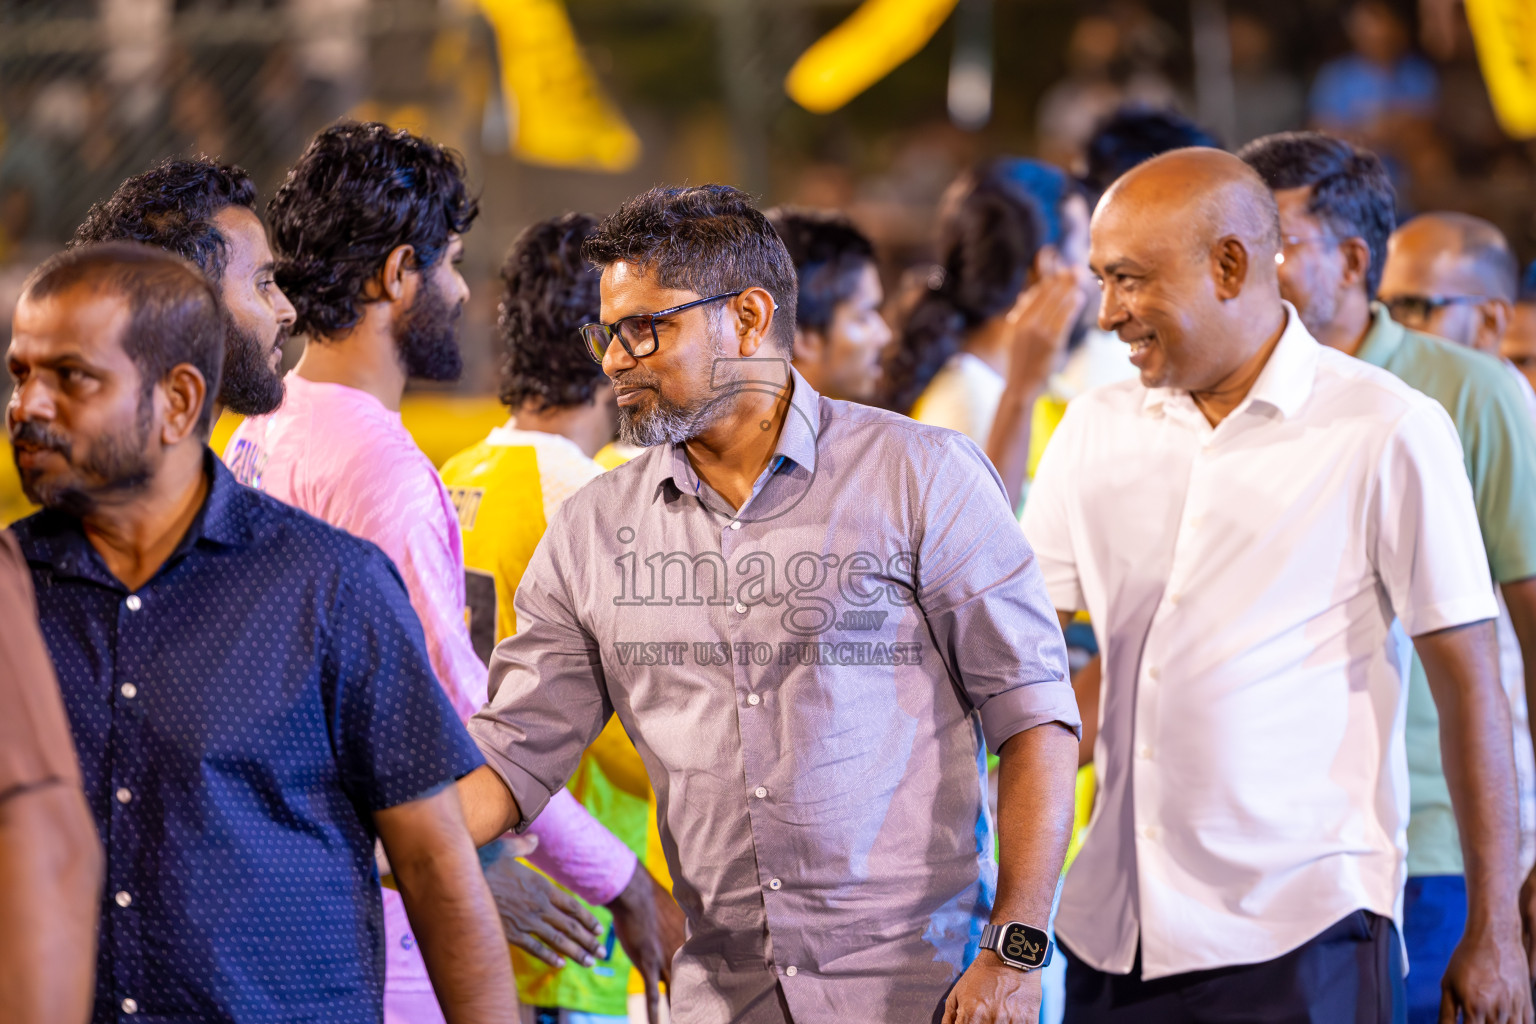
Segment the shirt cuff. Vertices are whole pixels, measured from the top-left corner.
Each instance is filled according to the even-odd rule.
[[[551,799],[552,794],[536,777],[505,756],[497,742],[498,724],[477,716],[467,724],[468,731],[488,766],[499,776],[515,799],[521,815],[513,830],[519,835],[526,832]]]
[[[1407,636],[1414,637],[1442,630],[1498,618],[1499,614],[1498,606],[1491,590],[1483,594],[1464,597],[1398,613]]]
[[[526,859],[591,905],[606,905],[619,896],[629,883],[638,867],[638,857],[578,803],[568,790],[563,789],[553,796],[528,831],[539,838],[539,846]]]
[[[992,697],[978,709],[988,748],[994,754],[999,753],[1003,745],[1015,735],[1048,722],[1058,722],[1070,729],[1081,740],[1081,720],[1074,691],[1070,683],[1064,680],[1049,680],[1017,687]]]

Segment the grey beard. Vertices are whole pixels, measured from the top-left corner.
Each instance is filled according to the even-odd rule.
[[[618,438],[621,443],[639,447],[680,444],[697,436],[713,424],[723,415],[725,406],[734,395],[730,392],[720,393],[691,408],[682,407],[662,400],[659,392],[654,392],[653,407],[644,413],[621,406],[619,410]]]

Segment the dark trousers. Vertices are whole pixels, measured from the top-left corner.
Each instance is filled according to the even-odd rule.
[[[1129,975],[1108,974],[1089,967],[1068,951],[1065,1024],[1356,1024],[1404,1024],[1404,985],[1398,936],[1392,920],[1364,911],[1355,911],[1290,953],[1263,963],[1226,967],[1143,981],[1139,952]]]
[[[1408,1024],[1437,1024],[1441,1001],[1441,982],[1451,955],[1464,932],[1467,914],[1465,877],[1458,875],[1408,877],[1404,895],[1404,938],[1407,949],[1409,971],[1406,986]]]

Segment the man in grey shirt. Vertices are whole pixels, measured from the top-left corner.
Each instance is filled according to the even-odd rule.
[[[640,751],[657,794],[661,838],[691,934],[672,965],[673,1017],[682,1024],[840,1020],[974,1024],[1035,1021],[1039,974],[1005,964],[1011,938],[1036,932],[985,929],[1011,922],[1045,930],[1068,838],[1079,721],[1059,629],[1036,564],[989,462],[963,435],[817,395],[789,365],[797,279],[783,244],[743,192],[711,186],[648,191],[605,220],[584,251],[601,269],[602,323],[582,330],[618,392],[622,439],[650,450],[569,497],[543,537],[514,600],[519,631],[495,650],[488,706],[469,725],[489,764],[459,784],[476,842],[527,824],[574,770],[581,753],[615,712]],[[985,748],[1000,753],[1001,869],[985,797]]]

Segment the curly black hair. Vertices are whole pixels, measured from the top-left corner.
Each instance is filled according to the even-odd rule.
[[[230,244],[212,223],[212,218],[231,205],[254,210],[256,187],[244,169],[203,157],[167,160],[148,171],[127,179],[107,198],[94,204],[70,241],[69,248],[111,241],[136,241],[167,250],[197,265],[215,285],[221,283]]]
[[[1314,132],[1286,132],[1264,136],[1245,145],[1237,155],[1253,168],[1273,191],[1309,187],[1308,212],[1325,222],[1338,238],[1359,237],[1366,242],[1371,256],[1365,283],[1368,298],[1375,299],[1385,263],[1388,241],[1396,225],[1396,192],[1384,165],[1376,155],[1337,138]]]
[[[343,121],[321,131],[311,142],[267,206],[277,260],[275,279],[298,312],[293,332],[322,337],[346,331],[360,320],[365,287],[382,269],[390,252],[403,244],[413,247],[413,269],[428,270],[443,257],[452,234],[466,233],[478,213],[477,199],[468,193],[463,160],[457,153],[411,133],[379,123]]]
[[[1098,123],[1085,146],[1086,169],[1082,183],[1092,194],[1095,202],[1120,176],[1153,157],[1175,149],[1190,147],[1222,148],[1219,139],[1174,110],[1153,108],[1137,104],[1127,104],[1108,115]]]
[[[973,183],[941,229],[941,271],[911,311],[898,342],[887,351],[885,404],[896,412],[909,413],[919,397],[951,356],[960,351],[969,332],[988,320],[1010,309],[1026,285],[1037,254],[1048,238],[1045,218],[1031,195],[985,165],[969,173]]]
[[[581,254],[582,243],[597,229],[597,219],[582,213],[569,213],[530,225],[516,237],[500,270],[503,286],[497,325],[505,348],[498,398],[513,411],[530,402],[541,408],[560,408],[587,405],[606,377],[579,341],[579,326],[600,319],[599,273]]]
[[[654,188],[629,200],[605,219],[583,247],[583,255],[601,268],[620,261],[641,266],[663,287],[696,292],[702,297],[760,286],[769,292],[778,307],[772,322],[776,342],[783,354],[792,352],[798,287],[794,264],[777,232],[745,192],[729,186],[712,184],[693,187]]]
[[[794,263],[798,277],[797,325],[824,332],[832,322],[837,305],[850,299],[855,293],[865,268],[876,261],[872,243],[847,217],[837,212],[785,206],[768,210],[766,215],[782,240]]]

